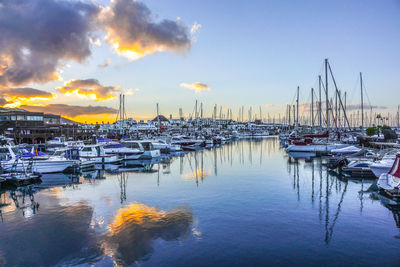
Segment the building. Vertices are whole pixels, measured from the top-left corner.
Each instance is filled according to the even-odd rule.
[[[47,114],[40,112],[29,112],[25,110],[16,108],[12,109],[0,108],[0,133],[7,137],[13,138],[18,143],[43,143],[50,139],[59,136],[63,136],[76,139],[85,140],[89,138],[93,133],[93,129],[86,129],[82,127],[77,123],[67,124],[61,122],[61,116],[52,114]]]

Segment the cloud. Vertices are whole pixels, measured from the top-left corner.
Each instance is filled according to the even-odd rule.
[[[131,0],[112,0],[110,7],[103,7],[99,17],[102,26],[107,34],[105,40],[110,43],[119,54],[123,55],[132,60],[138,59],[146,55],[167,50],[177,52],[183,52],[189,50],[191,45],[191,41],[188,32],[187,26],[180,21],[174,21],[166,19],[159,22],[153,20],[151,12],[147,6],[143,3]]]
[[[212,89],[209,86],[203,83],[199,82],[196,82],[191,84],[185,83],[181,83],[180,86],[191,90],[195,91],[195,93],[200,93],[205,90],[209,91]]]
[[[6,101],[4,104],[4,100],[0,105],[7,107],[16,107],[33,101],[42,100],[49,100],[55,98],[55,94],[45,91],[33,88],[26,87],[22,88],[0,88],[0,97]]]
[[[42,112],[47,113],[58,114],[62,116],[75,117],[81,115],[87,115],[110,114],[115,114],[118,110],[113,108],[102,106],[90,106],[92,105],[84,106],[79,106],[63,104],[49,104],[42,106],[33,106],[23,105],[19,108],[29,111],[34,112]]]
[[[388,107],[386,106],[382,106],[372,105],[364,104],[364,111],[368,109],[388,109]],[[346,110],[361,110],[361,104],[351,104],[346,106]]]
[[[98,80],[94,79],[86,79],[84,80],[72,80],[67,82],[62,86],[57,89],[60,92],[64,94],[76,94],[76,95],[89,97],[94,100],[97,101],[105,100],[114,98],[121,89],[120,87],[108,86],[104,86],[100,84]]]
[[[98,65],[98,68],[102,69],[108,67],[110,64],[110,59],[106,59],[104,63]]]
[[[275,107],[275,104],[265,104],[266,109],[267,108],[271,108]]]
[[[2,98],[0,98],[0,107],[1,107],[5,106],[8,102],[6,99]]]
[[[306,111],[311,111],[311,102],[307,102],[305,103],[299,104],[299,110],[303,112]],[[371,109],[388,109],[388,107],[386,106],[380,106],[374,105],[364,104],[364,111]],[[359,110],[361,110],[361,104],[347,104],[346,107],[346,111]],[[326,101],[322,101],[321,103],[323,112],[326,112],[326,104],[325,106]],[[314,102],[314,112],[317,112],[318,108],[318,102]],[[338,100],[338,105],[341,108],[339,101]],[[334,104],[333,107],[334,109]]]
[[[202,25],[196,22],[192,25],[192,26],[190,30],[191,35],[192,34],[195,34],[202,26]]]
[[[0,85],[6,86],[26,84],[32,82],[42,83],[58,79],[57,71],[65,61],[70,60],[81,62],[91,55],[90,46],[91,37],[96,29],[96,19],[99,8],[93,4],[76,1],[65,1],[43,0],[39,1],[23,0],[3,0],[0,12]]]

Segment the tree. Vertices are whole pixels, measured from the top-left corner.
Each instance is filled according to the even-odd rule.
[[[370,127],[366,129],[366,132],[367,136],[373,136],[376,132],[376,128],[374,127]]]

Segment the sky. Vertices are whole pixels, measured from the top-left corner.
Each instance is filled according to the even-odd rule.
[[[214,105],[222,106],[224,111],[231,108],[235,119],[241,106],[247,111],[251,106],[255,113],[261,106],[263,115],[284,115],[287,103],[294,104],[296,88],[300,86],[300,103],[311,102],[311,88],[318,88],[318,75],[323,75],[323,61],[328,58],[340,90],[348,95],[347,103],[355,105],[360,103],[359,73],[362,72],[365,92],[365,105],[373,105],[378,112],[395,112],[400,101],[399,94],[400,54],[398,49],[400,42],[400,1],[393,0],[373,1],[278,1],[204,0],[200,1],[168,0],[148,0],[142,1],[124,0],[102,1],[46,0],[0,0],[0,105],[4,107],[20,107],[28,110],[55,113],[82,122],[110,122],[115,120],[119,102],[118,95],[123,92],[126,96],[125,108],[129,118],[144,119],[156,117],[156,102],[162,115],[178,117],[180,107],[186,117],[193,112],[196,99],[203,104],[205,116],[211,116]]]

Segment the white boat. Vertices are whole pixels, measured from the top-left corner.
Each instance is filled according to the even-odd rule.
[[[201,145],[205,142],[202,140],[198,140],[183,136],[173,136],[171,140],[171,144],[178,145],[184,150],[195,150],[201,147]]]
[[[54,156],[59,156],[69,160],[75,160],[76,162],[76,167],[78,167],[81,169],[90,169],[94,168],[96,163],[94,160],[87,158],[81,158],[79,154],[79,149],[77,148],[70,148],[66,147],[68,148],[62,148],[56,149],[56,150],[53,155]]]
[[[382,174],[386,173],[390,172],[389,171],[392,167],[395,160],[396,156],[395,154],[386,154],[382,159],[382,160],[375,162],[370,165],[371,170],[378,179]]]
[[[377,185],[380,190],[384,190],[384,191],[392,196],[396,196],[396,197],[400,196],[400,192],[399,188],[400,184],[400,154],[398,155],[397,155],[395,160],[391,168],[388,173],[382,173],[378,180]]]
[[[55,137],[54,139],[50,140],[45,143],[47,152],[48,151],[53,152],[58,148],[64,147],[66,146],[66,142],[65,137]]]
[[[336,149],[340,149],[350,146],[346,144],[335,143],[331,144],[317,144],[297,145],[289,145],[286,149],[287,152],[312,152],[317,154],[318,155],[326,154],[331,153],[332,150]]]
[[[113,142],[115,143],[111,143],[104,146],[104,150],[107,155],[117,155],[121,158],[125,160],[132,160],[139,159],[145,151],[142,151],[138,148],[130,148],[123,145],[124,144]]]
[[[180,145],[174,144],[169,143],[164,140],[158,139],[160,140],[149,140],[152,142],[154,149],[156,149],[160,150],[161,153],[166,153],[173,152],[182,151],[182,149]]]
[[[143,152],[138,159],[148,159],[157,158],[161,156],[161,153],[159,149],[155,149],[152,143],[153,142],[148,141],[138,140],[125,140],[127,141],[122,141],[122,143],[125,147],[133,149],[138,149],[142,152]]]
[[[62,172],[68,168],[72,167],[76,164],[76,160],[68,160],[63,157],[57,156],[45,156],[35,157],[33,156],[29,158],[22,158],[16,165],[16,171],[20,172],[24,170],[23,164],[28,164],[29,161],[32,161],[32,171],[40,173],[53,173]],[[11,147],[8,147],[10,155],[11,155],[11,159],[7,160],[4,160],[0,162],[1,167],[6,171],[10,171],[14,164],[14,162],[18,160],[17,157]]]
[[[336,156],[343,155],[349,155],[357,153],[361,151],[363,149],[353,146],[347,146],[345,147],[336,149],[332,149],[331,152],[332,155],[338,155]]]
[[[79,152],[81,158],[85,159],[89,159],[95,161],[97,165],[98,164],[113,164],[121,162],[121,159],[116,155],[109,155],[105,153],[103,146],[97,144],[95,145],[87,145],[82,148]]]

